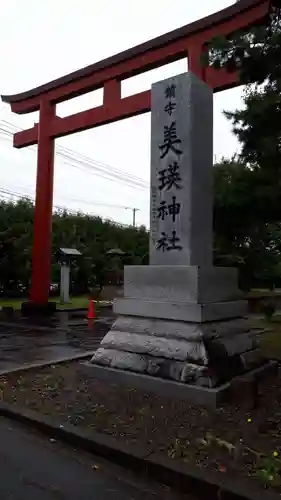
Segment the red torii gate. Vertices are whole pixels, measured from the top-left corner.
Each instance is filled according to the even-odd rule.
[[[121,81],[188,56],[188,68],[217,91],[231,88],[239,84],[237,74],[210,68],[203,68],[200,61],[201,55],[207,42],[215,36],[227,36],[234,32],[251,26],[264,20],[268,14],[271,0],[239,0],[235,4],[216,13],[99,62],[28,91],[15,95],[2,96],[3,101],[10,104],[13,113],[24,114],[40,110],[39,123],[28,129],[14,134],[14,147],[18,148],[38,144],[36,195],[34,225],[34,241],[32,261],[32,282],[29,307],[41,308],[48,305],[51,265],[52,219],[54,160],[54,139],[63,136],[147,112],[151,110],[150,90],[121,99]],[[56,104],[100,88],[104,89],[103,105],[63,118],[56,116]]]

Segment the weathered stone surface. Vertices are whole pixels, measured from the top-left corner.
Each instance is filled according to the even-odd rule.
[[[238,318],[233,320],[217,321],[202,323],[163,320],[152,318],[143,318],[136,316],[119,316],[112,325],[111,331],[133,333],[141,335],[149,335],[166,338],[184,339],[190,341],[199,340],[203,338],[210,339],[219,337],[230,336],[242,333],[250,332],[251,327],[250,320],[243,318]]]
[[[173,380],[191,385],[197,385],[203,387],[214,387],[217,383],[217,378],[210,374],[210,370],[205,366],[200,366],[195,364],[170,360],[164,360],[160,358],[148,359],[147,373],[161,378]]]
[[[188,72],[156,83],[152,85],[151,96],[152,103],[151,114],[151,184],[150,265],[187,265],[212,266],[212,223],[213,129],[213,93],[212,89],[192,73]],[[157,242],[164,234],[172,238],[172,231],[175,231],[182,249],[167,251],[157,250]],[[172,183],[169,189],[159,189],[160,181],[160,172],[168,174],[171,164],[179,175],[178,188]],[[180,206],[180,211],[173,221],[173,216],[159,217],[158,209],[162,202],[167,206],[173,202],[173,195]],[[175,134],[176,142],[174,147],[165,148],[165,130],[167,135],[170,131]],[[166,106],[172,104],[171,112],[167,113]],[[172,88],[172,94],[167,97],[168,90]]]
[[[141,335],[124,332],[109,331],[101,342],[101,347],[108,349],[113,349],[142,354],[176,360],[190,360],[197,361],[197,363],[206,365],[208,361],[206,350],[203,341],[192,342],[181,340],[163,338],[159,337],[155,337],[148,335]]]
[[[215,303],[202,304],[182,302],[164,302],[125,298],[114,300],[113,309],[115,313],[122,315],[136,316],[150,318],[169,319],[169,320],[193,322],[197,323],[211,321],[241,317],[247,314],[247,300],[230,301]]]
[[[204,338],[209,339],[221,337],[225,337],[229,336],[230,337],[238,334],[245,333],[249,333],[251,330],[251,321],[247,318],[238,318],[222,321],[216,321],[210,322],[203,324],[197,326],[203,333]]]
[[[177,265],[175,266],[149,266],[126,266],[124,270],[124,297],[133,298],[174,302],[193,302],[197,303],[216,302],[239,299],[244,295],[238,288],[238,278],[236,268],[212,267],[184,266]]]
[[[155,358],[147,357],[147,367],[146,372],[147,374],[159,377],[189,384],[194,384],[199,386],[212,387],[216,385],[217,380],[211,377],[209,369],[205,366],[201,366],[194,364],[185,362],[169,360],[161,358]]]
[[[182,380],[182,375],[184,367],[186,363],[185,362],[181,362],[173,361],[174,362],[170,362],[165,371],[164,376],[169,379],[175,380],[179,382],[184,382],[183,378]]]
[[[127,370],[131,370],[135,372],[145,372],[147,367],[147,360],[142,356],[134,353],[128,352],[116,351],[113,349],[107,349],[100,347],[93,356],[91,360],[92,363],[105,366],[109,366],[113,368],[117,368]]]
[[[131,388],[133,387],[145,392],[152,392],[161,397],[168,397],[177,400],[184,401],[194,405],[200,405],[213,409],[218,407],[227,400],[230,388],[230,383],[223,384],[222,386],[213,388],[203,387],[196,385],[179,383],[173,380],[166,380],[159,377],[150,376],[146,374],[133,373],[125,370],[119,370],[107,368],[89,363],[83,363],[80,368],[89,378],[106,381],[110,383],[118,383]]]
[[[209,369],[205,366],[199,366],[195,364],[183,362],[168,360],[159,359],[155,358],[155,361],[150,359],[148,363],[147,373],[151,375],[157,376],[162,378],[169,379],[188,384],[193,384],[201,386],[210,387],[214,387],[216,382],[216,381],[211,379],[210,373]]]
[[[209,379],[210,377],[209,369],[206,367],[201,367],[195,364],[187,363],[185,363],[182,370],[181,377],[181,381],[186,383],[191,384],[193,383],[198,385],[202,385],[203,378],[204,379]],[[206,382],[206,385],[209,386],[209,382]]]
[[[165,338],[183,340],[194,341],[202,339],[203,335],[203,332],[200,326],[194,323],[190,323],[175,321],[163,320],[151,318],[144,318],[129,316],[119,316],[111,327],[111,331],[133,333],[140,335],[148,335]]]
[[[163,365],[168,361],[162,358],[158,358],[154,357],[155,358],[148,358],[147,362],[146,373],[148,373],[150,375],[157,376],[161,376],[162,373],[160,372],[163,372]]]
[[[262,351],[259,349],[255,349],[244,353],[240,355],[240,359],[244,369],[246,371],[250,370],[258,366],[264,362],[264,356],[262,355]]]
[[[210,358],[216,359],[222,357],[228,357],[243,353],[251,350],[257,347],[257,343],[255,337],[248,334],[241,334],[230,337],[218,338],[213,340],[207,344],[207,349],[210,354]]]

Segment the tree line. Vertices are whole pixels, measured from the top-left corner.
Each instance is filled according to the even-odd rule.
[[[80,213],[74,214],[65,211],[53,213],[52,268],[52,283],[59,283],[60,277],[60,266],[57,259],[56,252],[60,247],[77,248],[82,254],[72,266],[72,293],[86,293],[92,286],[102,286],[109,280],[114,278],[114,274],[125,265],[137,264],[141,265],[148,261],[148,233],[145,227],[138,228],[122,226],[95,216],[91,216]],[[33,224],[34,204],[26,198],[15,202],[0,201],[0,294],[10,296],[24,295],[29,288],[31,277],[31,263],[33,239]],[[113,249],[118,249],[125,253],[120,258],[106,254]]]
[[[281,225],[274,215],[280,210],[273,206],[273,199],[270,193],[264,186],[257,171],[249,169],[246,165],[233,158],[222,162],[214,166],[214,263],[218,265],[239,267],[240,284],[243,289],[248,289],[254,286],[268,286],[280,283],[281,259]],[[101,287],[110,281],[114,281],[122,271],[124,265],[143,265],[149,263],[149,231],[144,227],[127,227],[96,217],[80,213],[74,214],[66,212],[53,214],[52,269],[52,283],[59,283],[60,270],[55,251],[62,247],[77,248],[82,254],[72,266],[72,293],[87,293],[91,287]],[[26,199],[15,202],[0,201],[0,294],[8,296],[25,295],[30,286],[33,237],[33,221],[34,207],[32,202]],[[124,254],[120,256],[108,254],[109,250],[120,249]]]

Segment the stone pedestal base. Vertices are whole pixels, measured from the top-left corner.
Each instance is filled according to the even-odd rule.
[[[110,383],[115,383],[147,392],[153,392],[162,397],[177,399],[196,405],[200,405],[211,408],[215,408],[226,402],[237,401],[237,391],[246,393],[247,400],[250,407],[255,407],[255,399],[254,386],[261,380],[267,377],[275,377],[278,373],[278,363],[274,361],[269,361],[259,367],[249,371],[247,375],[243,375],[235,377],[230,381],[213,388],[202,387],[197,385],[178,383],[180,382],[154,377],[154,376],[138,374],[125,370],[111,368],[107,368],[87,362],[80,365],[80,369],[84,372],[86,376],[106,381]]]
[[[114,311],[119,315],[90,362],[95,365],[132,372],[208,388],[217,387],[233,378],[263,364],[264,360],[259,349],[255,332],[252,331],[248,320],[244,318],[247,312],[247,302],[241,299],[241,294],[236,285],[236,270],[225,268],[201,268],[193,266],[149,266],[125,268],[124,299],[117,299],[114,305]]]
[[[214,387],[263,363],[262,357],[254,334],[251,330],[248,320],[242,319],[209,322],[204,324],[178,321],[171,321],[136,317],[120,316],[102,341],[91,362],[103,366],[135,372],[191,384],[208,387]]]

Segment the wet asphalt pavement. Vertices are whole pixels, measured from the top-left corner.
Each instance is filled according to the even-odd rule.
[[[191,499],[191,497],[179,496],[156,483],[149,482],[103,460],[67,446],[60,442],[51,439],[7,419],[0,418],[0,468],[1,472],[0,489],[0,496],[1,500],[89,500],[154,500],[158,498],[162,500]]]
[[[31,323],[30,319],[26,320],[22,319],[17,322],[0,319],[0,372],[6,370],[16,368],[23,365],[47,361],[54,361],[64,357],[69,357],[95,350],[104,336],[110,328],[113,321],[113,317],[110,311],[106,310],[96,319],[92,321],[88,321],[85,312],[75,313],[58,313],[53,320],[43,320]]]
[[[71,447],[3,417],[0,417],[0,500],[7,500],[69,500],[144,500],[182,500],[195,500],[190,495],[180,495],[164,486],[135,475],[134,474],[104,460]],[[59,314],[52,320],[31,321],[21,318],[17,321],[0,318],[0,372],[6,370],[37,362],[50,361],[95,350],[113,322],[114,316],[111,311],[105,309],[96,320],[88,322],[84,312],[77,314],[65,313]]]

